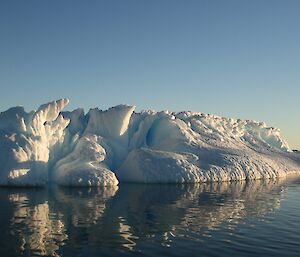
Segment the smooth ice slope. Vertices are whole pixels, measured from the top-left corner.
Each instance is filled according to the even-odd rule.
[[[71,112],[61,111],[69,101],[65,98],[41,106],[37,111],[26,113],[22,107],[14,107],[0,114],[0,185],[18,185],[27,186],[45,185],[50,181],[61,185],[92,186],[115,186],[121,181],[148,183],[186,183],[270,178],[281,177],[291,174],[300,174],[300,154],[292,153],[288,145],[282,137],[278,129],[268,127],[265,123],[246,120],[230,119],[202,113],[184,112],[176,113],[165,111],[161,112],[145,111],[138,113],[134,113],[135,106],[121,105],[105,110],[91,109],[86,115],[82,109],[77,109]]]

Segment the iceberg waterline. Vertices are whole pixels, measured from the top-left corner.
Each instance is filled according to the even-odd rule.
[[[67,98],[42,105],[38,110],[28,113],[21,107],[14,107],[0,114],[0,185],[35,186],[43,186],[51,182],[61,185],[80,186],[116,186],[120,181],[148,183],[188,183],[270,178],[282,177],[292,174],[300,174],[300,155],[291,151],[286,141],[282,138],[278,129],[268,127],[265,123],[247,120],[224,118],[213,115],[193,112],[145,111],[138,113],[134,112],[135,106],[121,105],[105,110],[91,109],[86,115],[82,109],[62,112],[63,108],[70,102]]]

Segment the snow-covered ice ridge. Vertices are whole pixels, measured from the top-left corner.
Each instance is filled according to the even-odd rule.
[[[177,113],[166,111],[159,112],[151,111],[134,112],[135,106],[120,105],[104,111],[97,109],[91,109],[86,115],[83,109],[77,109],[71,112],[62,112],[63,108],[70,102],[67,98],[42,105],[38,110],[26,113],[23,107],[14,107],[0,114],[0,185],[33,186],[43,186],[51,182],[61,185],[84,186],[116,186],[119,182],[164,183],[190,183],[214,181],[224,181],[281,177],[293,174],[300,174],[300,155],[291,151],[286,141],[281,137],[278,129],[268,127],[265,123],[253,121],[218,117],[213,115],[193,112],[181,112]]]

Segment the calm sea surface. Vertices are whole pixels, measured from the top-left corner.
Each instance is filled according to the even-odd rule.
[[[0,188],[0,257],[19,256],[82,256],[86,257],[101,256],[244,256],[300,256],[300,180],[279,180],[277,181],[261,181],[190,185],[153,185],[121,184],[119,188],[100,190],[101,189],[51,187],[47,189]]]

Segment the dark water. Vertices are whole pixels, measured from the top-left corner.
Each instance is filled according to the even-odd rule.
[[[262,181],[193,185],[145,185],[123,184],[117,189],[60,188],[34,189],[0,188],[0,256],[83,256],[87,257],[98,256],[237,256],[300,256],[300,181]]]

